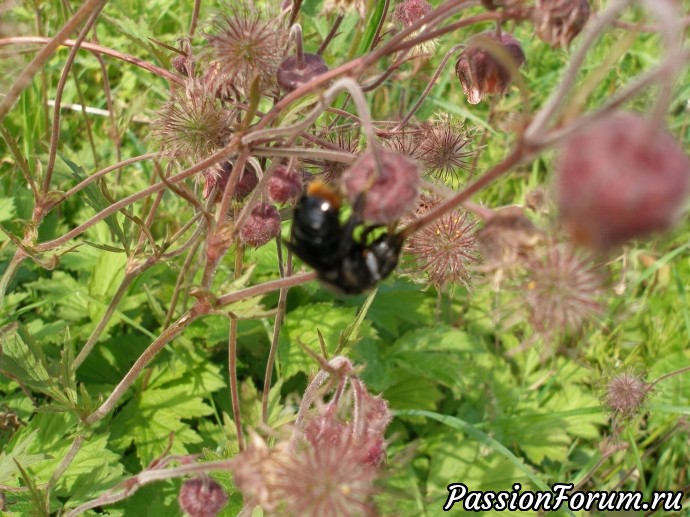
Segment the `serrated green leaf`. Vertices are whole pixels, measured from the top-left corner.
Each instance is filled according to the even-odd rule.
[[[299,372],[307,372],[316,369],[316,363],[299,347],[298,340],[317,353],[321,354],[317,329],[321,331],[327,346],[328,353],[332,355],[336,349],[342,329],[352,322],[356,314],[356,308],[337,308],[331,303],[319,303],[300,307],[286,315],[285,325],[280,337],[278,356],[282,370],[282,376],[286,379]]]
[[[48,454],[42,453],[34,454],[29,452],[35,442],[38,432],[37,430],[33,430],[24,436],[20,434],[21,440],[15,440],[15,443],[0,453],[0,484],[10,484],[13,479],[19,474],[15,461],[16,459],[26,469],[37,463],[44,461],[48,458]]]
[[[16,211],[13,198],[0,197],[0,222],[11,220],[15,217]]]

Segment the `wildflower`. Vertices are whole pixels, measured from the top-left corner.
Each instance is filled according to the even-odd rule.
[[[333,369],[335,393],[327,403],[318,398],[315,411],[310,411],[311,401],[310,394],[305,396],[291,440],[280,440],[270,449],[259,436],[253,435],[247,448],[234,459],[232,469],[235,483],[245,496],[245,505],[259,504],[266,512],[295,517],[350,517],[365,515],[376,515],[372,500],[375,490],[375,482],[381,475],[380,467],[385,453],[384,432],[392,417],[386,401],[367,392],[366,385],[352,373],[352,364],[346,358],[336,357],[328,364]],[[324,385],[325,372],[320,372],[307,389],[308,394]]]
[[[191,163],[204,159],[226,145],[231,133],[233,113],[223,108],[213,93],[206,88],[199,80],[189,79],[185,88],[173,90],[170,98],[158,112],[153,125],[153,137],[161,147],[161,152],[174,159]]]
[[[668,230],[675,224],[686,201],[690,188],[690,160],[671,135],[661,128],[652,127],[643,117],[629,113],[617,113],[596,121],[568,139],[560,153],[556,179],[556,191],[562,219],[574,241],[602,252],[622,244],[631,239],[645,236],[653,232]]]
[[[254,208],[239,232],[239,238],[243,243],[252,247],[260,247],[279,235],[280,235],[280,215],[276,207],[270,204],[261,203]]]
[[[598,300],[602,293],[602,279],[595,267],[585,258],[580,257],[573,249],[566,245],[553,244],[545,247],[541,257],[530,257],[526,264],[528,280],[522,294],[529,312],[530,323],[540,332],[550,334],[578,330],[585,321],[601,313],[602,307]]]
[[[262,86],[267,87],[274,84],[277,70],[283,55],[282,50],[287,42],[288,32],[280,23],[279,18],[265,19],[263,14],[247,4],[236,6],[226,6],[226,13],[222,14],[214,23],[215,34],[208,34],[207,38],[214,52],[215,64],[217,71],[214,81],[223,93],[232,93],[233,89],[242,93],[247,92],[255,76],[260,76]]]
[[[205,477],[197,477],[185,481],[180,490],[178,501],[181,509],[190,517],[215,517],[222,509],[227,504],[228,496],[219,484],[211,478]]]
[[[459,170],[468,170],[470,163],[469,159],[474,153],[469,148],[470,141],[467,137],[466,133],[462,131],[459,124],[454,118],[443,115],[427,126],[421,141],[419,153],[420,160],[428,174],[441,180],[457,179]]]
[[[479,258],[475,232],[476,222],[470,219],[465,211],[455,210],[442,216],[409,237],[403,250],[411,255],[414,261],[414,270],[424,272],[430,283],[438,288],[453,283],[457,283],[469,288],[470,272],[472,265],[478,262]],[[426,213],[436,202],[428,198],[423,198],[421,205],[414,214],[418,217]]]
[[[267,189],[269,198],[273,201],[279,203],[284,203],[296,198],[302,191],[302,177],[301,172],[294,167],[289,167],[286,165],[279,165],[269,180]]]
[[[590,15],[590,6],[588,0],[537,0],[536,5],[532,13],[532,18],[534,22],[537,35],[545,42],[555,47],[568,47],[571,42],[583,29]]]
[[[642,376],[633,372],[631,369],[626,371],[613,375],[608,381],[605,387],[605,393],[603,399],[604,404],[609,411],[615,415],[619,415],[625,418],[632,417],[643,405],[651,389],[651,385],[645,382]]]
[[[349,168],[343,173],[342,182],[351,202],[355,202],[361,193],[365,195],[364,201],[363,214],[364,219],[375,224],[387,224],[397,221],[414,207],[419,193],[420,176],[418,165],[404,155],[387,149],[381,149],[378,151],[381,162],[379,171],[377,162],[372,151],[365,153]]]
[[[469,40],[467,49],[460,55],[456,63],[456,73],[470,104],[478,104],[486,95],[503,94],[507,89],[512,79],[513,69],[519,68],[525,61],[525,56],[518,41],[510,34],[503,32],[498,36],[494,31],[482,33],[473,37]]]

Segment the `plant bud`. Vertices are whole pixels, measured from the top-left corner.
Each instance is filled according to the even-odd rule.
[[[287,165],[279,165],[274,172],[268,182],[268,195],[270,200],[277,203],[285,203],[296,198],[302,191],[302,181],[300,173],[293,167],[289,169]]]
[[[193,517],[215,517],[227,503],[227,494],[217,482],[210,478],[205,478],[197,477],[185,481],[180,490],[178,498],[179,505],[186,515]]]
[[[245,244],[252,247],[259,247],[265,244],[280,234],[281,227],[280,222],[280,215],[276,207],[270,204],[258,204],[253,210],[240,231],[239,236],[240,240]]]

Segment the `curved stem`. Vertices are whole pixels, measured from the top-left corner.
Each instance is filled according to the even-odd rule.
[[[270,281],[224,295],[221,296],[216,299],[216,307],[220,307],[231,304],[240,300],[263,295],[284,288],[292,287],[312,281],[316,280],[317,276],[316,272],[309,272],[278,279]]]
[[[60,110],[63,93],[65,88],[68,76],[80,47],[92,27],[105,4],[104,2],[95,9],[80,32],[75,43],[72,47],[62,71],[56,88],[55,99],[48,160],[42,184],[42,191],[44,194],[48,192],[53,173],[60,130]]]
[[[282,288],[279,292],[279,299],[274,324],[272,339],[266,366],[265,376],[262,397],[262,423],[268,426],[268,405],[273,371],[283,317],[285,313],[288,288]],[[285,268],[282,261],[282,248],[281,237],[277,236],[276,241],[279,267],[281,278],[292,276],[292,253],[288,248],[287,259],[287,267]]]
[[[115,406],[124,394],[135,381],[139,375],[144,369],[166,345],[176,337],[186,328],[209,310],[201,308],[197,305],[182,315],[174,324],[169,327],[155,340],[149,346],[145,351],[141,354],[127,373],[114,389],[102,405],[85,419],[85,423],[92,425],[100,420],[113,410]]]
[[[343,19],[343,15],[338,15],[335,21],[328,34],[322,43],[317,51],[317,55],[322,55],[330,43],[336,35],[337,31],[341,24]]]
[[[84,50],[110,56],[120,60],[137,66],[166,79],[172,83],[184,85],[184,78],[180,77],[169,71],[159,67],[139,58],[96,44],[87,42],[84,42],[79,46]],[[8,38],[0,38],[0,46],[20,44],[48,44],[53,40],[43,37],[10,37]],[[77,43],[73,40],[67,39],[59,43],[59,45],[71,47]]]
[[[437,219],[448,213],[501,176],[510,170],[516,165],[522,161],[527,154],[523,145],[519,142],[516,146],[506,158],[460,192],[434,207],[422,216],[411,223],[400,232],[401,237],[405,238],[427,226]]]
[[[86,343],[76,357],[73,363],[73,369],[78,369],[93,349],[101,334],[109,322],[119,303],[126,293],[136,275],[130,273],[126,273],[121,282],[117,290],[113,296],[105,312],[89,337]]]
[[[20,248],[17,248],[5,271],[0,279],[0,308],[4,307],[4,299],[7,288],[22,262],[27,258],[27,254]]]
[[[81,234],[99,222],[130,204],[162,190],[169,184],[174,184],[194,175],[208,168],[225,159],[234,152],[235,142],[231,142],[226,147],[215,153],[208,158],[168,179],[157,183],[125,198],[111,205],[77,227],[58,238],[37,245],[35,249],[39,252],[43,252],[59,246],[67,242],[73,238]]]
[[[193,9],[192,18],[190,24],[189,34],[190,40],[194,36],[198,22],[200,9],[201,0],[195,0]]]
[[[435,84],[451,56],[459,50],[465,48],[465,44],[459,44],[452,47],[446,54],[440,63],[425,89],[422,93],[420,97],[404,118],[400,122],[396,127],[392,129],[392,132],[396,132],[403,128],[421,106]]]
[[[238,443],[238,447],[240,451],[244,450],[244,439],[242,426],[241,409],[237,369],[237,319],[231,315],[229,325],[228,352],[228,363],[229,383],[231,402]],[[239,244],[235,256],[235,262],[234,279],[238,280],[242,274],[243,259],[244,251],[242,246]]]
[[[105,4],[107,0],[87,0],[82,6],[60,30],[53,38],[45,38],[46,44],[39,52],[14,82],[0,103],[0,120],[3,120],[23,91],[31,82],[35,74],[38,72],[67,37],[73,31],[88,17],[95,11],[102,8]]]
[[[291,28],[289,38],[294,40],[296,50],[297,62],[299,68],[304,68],[305,63],[303,45],[303,37],[301,25],[299,23],[295,23]]]

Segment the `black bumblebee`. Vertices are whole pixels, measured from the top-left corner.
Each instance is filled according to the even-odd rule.
[[[388,276],[396,267],[404,238],[399,234],[386,232],[368,244],[367,238],[371,232],[381,226],[366,226],[359,237],[355,237],[355,229],[364,222],[361,217],[364,199],[362,194],[354,204],[352,214],[344,224],[340,221],[340,197],[326,185],[317,181],[310,184],[300,198],[295,208],[289,246],[297,256],[316,271],[320,280],[335,290],[347,294],[358,294],[373,288],[377,283]]]

